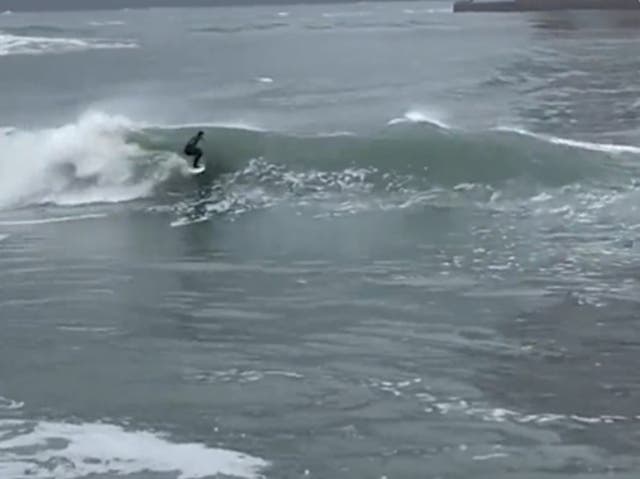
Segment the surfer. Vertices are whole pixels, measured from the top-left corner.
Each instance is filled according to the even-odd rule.
[[[197,146],[198,142],[202,140],[204,133],[203,131],[198,131],[198,133],[189,140],[184,149],[185,155],[190,156],[194,156],[193,164],[193,168],[198,168],[198,163],[203,154],[202,150]]]

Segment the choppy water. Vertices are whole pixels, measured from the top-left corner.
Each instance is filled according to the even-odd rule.
[[[637,44],[640,16],[630,12],[505,15],[452,15],[449,3],[425,2],[340,5],[23,14],[1,15],[0,21],[0,144],[0,476],[10,478],[205,478],[218,476],[284,478],[465,478],[638,477],[638,378],[638,184],[640,159]],[[206,174],[190,177],[179,150],[197,129],[205,130]]]

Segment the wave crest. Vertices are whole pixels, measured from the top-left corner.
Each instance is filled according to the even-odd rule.
[[[0,136],[0,207],[11,207],[42,203],[75,204],[125,201],[150,195],[156,184],[165,180],[174,168],[182,163],[177,157],[166,154],[152,154],[127,141],[127,136],[134,126],[125,118],[92,113],[84,116],[76,122],[57,128],[33,131],[15,130]]]

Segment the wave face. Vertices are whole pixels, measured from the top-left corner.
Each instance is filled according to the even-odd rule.
[[[195,180],[186,173],[187,162],[179,155],[186,140],[199,128],[205,131],[204,149],[208,168],[206,173],[196,178],[198,189],[230,190],[258,188],[270,198],[267,203],[289,195],[321,197],[334,193],[375,196],[394,194],[403,202],[402,193],[421,194],[432,191],[456,192],[474,190],[509,192],[517,196],[534,197],[542,190],[575,184],[612,186],[626,181],[640,150],[632,146],[608,145],[541,136],[515,129],[476,132],[460,131],[426,121],[392,122],[373,135],[361,136],[346,133],[314,136],[301,136],[226,125],[151,126],[135,123],[126,118],[91,112],[75,122],[58,128],[35,131],[7,129],[0,136],[0,208],[48,203],[69,204],[127,201],[142,198],[193,193]]]
[[[218,158],[225,166],[236,169],[250,159],[260,158],[295,169],[318,169],[336,171],[349,167],[365,168],[382,173],[400,173],[413,175],[415,179],[425,179],[434,184],[453,185],[463,182],[497,184],[513,178],[523,177],[543,184],[561,185],[585,178],[604,175],[614,166],[604,161],[612,153],[636,153],[635,151],[612,147],[610,151],[598,151],[596,146],[576,142],[572,144],[553,144],[559,140],[532,136],[514,132],[496,132],[470,133],[442,131],[424,125],[404,125],[399,128],[385,130],[378,135],[365,137],[347,134],[312,136],[295,136],[233,128],[217,127],[203,128],[209,141]],[[150,137],[141,141],[144,146],[174,150],[180,149],[185,139],[193,129],[178,128],[159,135],[157,131],[150,131]],[[158,141],[150,141],[151,135],[155,135]]]

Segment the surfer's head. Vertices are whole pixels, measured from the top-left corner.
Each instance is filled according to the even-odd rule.
[[[204,133],[203,131],[198,131],[197,136],[201,137],[205,134]]]

